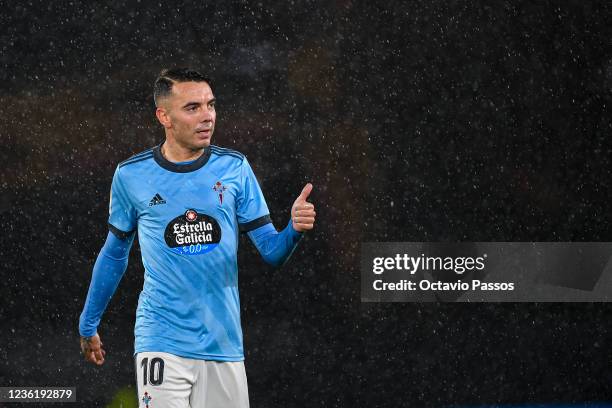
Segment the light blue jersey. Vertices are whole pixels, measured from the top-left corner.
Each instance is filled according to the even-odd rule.
[[[135,329],[135,352],[160,351],[190,358],[225,361],[244,360],[238,287],[237,252],[239,231],[248,232],[270,223],[269,211],[256,178],[246,158],[238,152],[214,146],[206,148],[203,155],[192,163],[180,165],[164,159],[158,146],[124,161],[118,166],[112,182],[109,227],[114,234],[120,237],[128,237],[137,229],[145,271],[144,286],[139,298]]]

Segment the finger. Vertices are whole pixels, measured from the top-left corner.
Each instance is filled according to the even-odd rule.
[[[314,217],[294,217],[294,222],[297,224],[313,224],[315,220]]]
[[[298,231],[302,231],[309,230],[313,229],[313,224],[296,224],[295,226]]]
[[[303,189],[298,197],[298,200],[303,201],[305,201],[308,197],[312,191],[313,187],[314,186],[310,183],[307,183]]]
[[[101,354],[97,354],[96,357],[96,364],[100,365],[101,364],[104,362],[104,358]]]
[[[311,203],[307,202],[303,202],[301,203],[300,203],[295,206],[295,210],[305,210],[314,209],[314,205]]]
[[[293,218],[293,223],[296,224],[300,225],[305,224],[311,225],[314,224],[314,218],[303,217]]]
[[[95,357],[93,352],[89,352],[86,357],[86,360],[90,362],[95,363],[96,361]]]
[[[316,213],[314,210],[310,209],[305,209],[307,210],[296,210],[295,215],[295,216],[300,217],[304,216],[307,217],[313,217],[317,214]]]
[[[297,218],[312,218],[314,221],[315,217],[315,213],[301,212],[299,213],[294,214],[293,218],[294,220]]]

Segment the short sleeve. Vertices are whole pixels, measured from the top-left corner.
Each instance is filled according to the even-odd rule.
[[[237,201],[237,216],[239,227],[241,232],[248,232],[271,222],[269,211],[259,184],[246,158],[242,161],[241,170],[241,189]]]
[[[109,208],[109,217],[108,221],[110,230],[120,239],[124,239],[132,233],[136,228],[136,224],[137,220],[136,211],[130,199],[121,176],[120,168],[117,168],[114,175],[111,188]]]

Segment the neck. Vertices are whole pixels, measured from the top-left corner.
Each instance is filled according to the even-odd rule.
[[[195,149],[191,149],[180,145],[167,138],[161,148],[161,153],[168,161],[173,162],[179,162],[190,161],[198,159],[204,152],[204,148]]]

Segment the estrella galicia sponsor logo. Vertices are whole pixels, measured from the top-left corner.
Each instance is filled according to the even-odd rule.
[[[211,251],[216,248],[221,239],[221,229],[217,221],[211,216],[204,214],[199,214],[194,209],[189,209],[182,215],[170,221],[165,230],[164,237],[167,245],[176,253],[187,255],[200,255]]]

